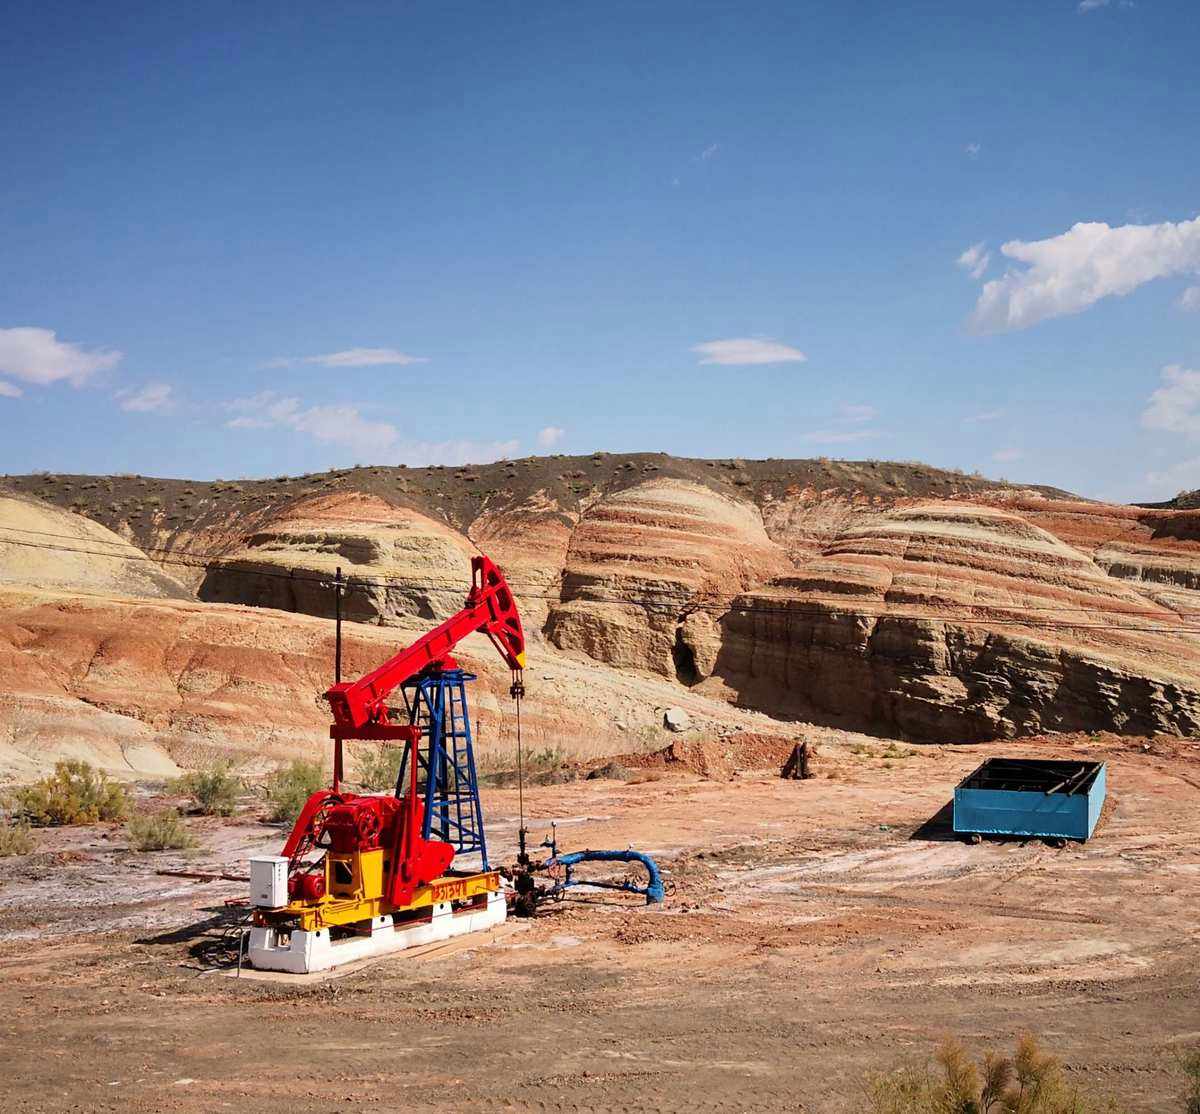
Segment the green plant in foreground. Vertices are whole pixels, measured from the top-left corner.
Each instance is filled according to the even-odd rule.
[[[88,763],[78,760],[58,761],[53,773],[40,781],[13,791],[14,813],[16,819],[37,827],[86,824],[104,820],[118,820],[124,818],[129,808],[129,795],[124,786],[111,780]]]
[[[153,813],[140,813],[131,818],[127,826],[127,833],[131,846],[138,851],[155,851],[171,849],[183,849],[194,845],[195,841],[187,829],[180,814],[172,809]]]
[[[28,854],[34,850],[36,843],[29,825],[23,822],[15,822],[0,820],[0,858]]]
[[[1193,1048],[1179,1055],[1179,1067],[1184,1077],[1187,1089],[1184,1098],[1185,1103],[1184,1108],[1186,1114],[1200,1114],[1200,1048]]]
[[[1116,1114],[1119,1109],[1111,1099],[1098,1098],[1069,1082],[1057,1058],[1043,1052],[1033,1036],[1021,1036],[1012,1058],[990,1053],[977,1065],[957,1040],[947,1040],[939,1047],[932,1064],[906,1067],[894,1072],[870,1075],[866,1084],[867,1109],[873,1114],[1102,1114]]]
[[[294,822],[309,797],[315,792],[326,785],[326,776],[320,764],[302,760],[293,760],[289,765],[276,769],[267,779],[265,785],[267,799],[270,807],[269,820],[277,822]]]
[[[174,784],[175,790],[190,797],[194,803],[194,811],[204,815],[232,816],[235,811],[238,797],[242,787],[240,779],[232,774],[228,763],[218,762],[204,769],[191,771],[176,780]]]
[[[391,791],[396,787],[401,765],[405,751],[403,747],[380,745],[363,751],[357,761],[357,781],[360,786],[370,791]]]

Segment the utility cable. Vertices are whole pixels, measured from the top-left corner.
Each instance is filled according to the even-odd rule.
[[[869,619],[922,619],[983,628],[1018,627],[1039,630],[1093,630],[1115,632],[1170,634],[1200,634],[1200,626],[1133,626],[1116,623],[1082,623],[1054,620],[964,616],[931,611],[870,611],[848,605],[847,596],[803,596],[798,599],[782,601],[780,607],[736,603],[737,598],[679,603],[644,597],[614,594],[611,598],[576,596],[580,601],[642,607],[646,611],[677,614],[681,607],[696,611],[797,616],[827,616],[833,611]],[[1032,612],[1153,618],[1156,612],[1136,610],[1115,612],[1097,608],[1006,605],[998,603],[956,605],[978,611],[985,608],[1013,612]],[[344,590],[348,592],[368,588],[404,587],[409,590],[461,591],[461,582],[419,582],[401,579],[382,580],[346,578]],[[17,539],[0,539],[0,543],[42,550],[96,556],[138,563],[148,560],[144,551],[130,554],[63,546]],[[223,564],[220,572],[327,586],[333,582],[331,576],[311,575],[291,570],[280,572]],[[212,562],[223,558],[210,556],[209,562],[191,562],[168,556],[150,563],[212,571]],[[529,592],[513,587],[514,594],[527,598],[565,603],[561,593]],[[1196,612],[1172,612],[1172,617],[1188,617]],[[815,603],[829,604],[829,607],[810,607]],[[879,600],[886,608],[887,600]]]
[[[256,560],[253,556],[234,557],[229,554],[178,547],[137,546],[123,540],[109,542],[102,539],[81,539],[75,536],[0,524],[0,531],[33,534],[66,540],[121,547],[121,551],[107,553],[75,547],[61,547],[11,540],[7,543],[101,556],[128,561],[141,561],[141,554],[159,553],[168,555],[153,562],[210,570],[216,562]],[[1074,605],[1028,605],[1012,606],[997,602],[961,605],[960,606],[1029,612],[1094,614],[1154,618],[1161,612],[1139,609],[1116,612],[1107,609]],[[419,582],[400,578],[378,579],[366,577],[348,578],[346,584],[358,588],[377,588],[400,587],[455,591],[461,589],[461,581],[448,579]],[[243,569],[223,563],[221,571],[327,585],[334,581],[326,575],[311,575],[291,569],[285,572],[256,569]],[[541,593],[532,589],[542,585],[527,586],[512,578],[509,584],[513,591],[527,598],[562,602],[561,594]],[[844,594],[821,595],[805,593],[806,602],[842,604],[848,599]],[[695,610],[722,606],[720,599],[707,602],[695,601],[680,606]],[[638,602],[637,597],[623,596],[610,600],[599,600],[595,602]],[[200,563],[184,562],[174,555],[182,553],[200,558]],[[464,535],[480,555],[487,555],[469,535]],[[1200,615],[1198,611],[1178,611],[1176,615]],[[127,545],[139,551],[132,555],[124,552]],[[737,596],[731,596],[724,602],[732,602]]]
[[[129,561],[141,561],[141,554],[167,554],[153,563],[210,570],[215,562],[240,561],[253,562],[254,556],[237,557],[230,554],[181,547],[141,546],[122,540],[110,542],[100,539],[82,539],[72,535],[0,524],[0,530],[12,533],[32,534],[64,540],[119,547],[119,551],[108,553],[75,547],[56,547],[45,544],[41,548],[109,557]],[[461,589],[461,581],[447,579],[418,582],[400,578],[381,579],[365,577],[347,578],[347,584],[357,588],[374,588],[403,587],[453,591]],[[998,602],[961,605],[973,608],[991,608],[1029,612],[1099,614],[1108,615],[1116,613],[1107,609],[1072,605],[1022,605],[1018,608]],[[260,569],[244,569],[222,563],[221,572],[259,576],[325,585],[333,581],[326,575],[311,575],[291,569],[284,573]],[[512,578],[509,583],[515,592],[527,598],[561,602],[561,594],[542,593],[534,590],[542,585],[527,586]],[[828,595],[804,594],[806,602],[840,604],[846,601],[846,595]],[[1118,612],[1123,616],[1153,618],[1160,612],[1137,609]],[[721,606],[722,600],[714,600],[707,603],[699,601],[681,605],[694,610]],[[623,596],[610,600],[599,600],[595,602],[638,602],[636,597]],[[178,553],[198,557],[199,563],[189,563],[178,558]],[[478,553],[487,555],[469,535],[464,535]],[[10,540],[6,543],[38,547],[35,543]],[[131,555],[123,551],[126,546],[133,546],[139,553]],[[1200,610],[1173,613],[1177,615],[1200,615]],[[336,521],[354,522],[350,518]],[[729,602],[738,597],[728,597]]]

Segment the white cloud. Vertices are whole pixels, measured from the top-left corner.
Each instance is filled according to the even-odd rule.
[[[985,283],[969,323],[974,331],[986,334],[1027,328],[1045,319],[1081,312],[1106,296],[1123,296],[1153,279],[1200,270],[1200,216],[1188,222],[1111,227],[1104,222],[1078,223],[1063,234],[1036,242],[1008,241],[1000,249],[1007,258],[1030,265],[1022,270],[1010,269],[1003,277]]]
[[[985,248],[985,243],[981,241],[965,250],[957,259],[956,264],[970,275],[971,279],[980,280],[991,262],[991,254]]]
[[[720,148],[719,144],[714,142],[703,150],[699,157],[701,161],[708,161],[714,157],[718,153]]]
[[[129,412],[153,412],[168,413],[174,408],[174,401],[171,385],[159,382],[151,382],[136,390],[130,389],[118,391],[116,395],[121,410]]]
[[[1006,411],[1002,409],[994,409],[977,412],[967,416],[962,419],[962,425],[968,426],[996,421],[1001,419],[1006,415]]]
[[[849,423],[859,423],[868,422],[876,418],[879,413],[877,408],[868,404],[843,404],[840,408],[840,419]]]
[[[981,153],[981,144],[977,142],[970,142],[964,146],[964,151],[969,158],[975,158]]]
[[[783,363],[788,362],[803,362],[807,360],[806,354],[793,347],[767,338],[732,338],[707,342],[693,346],[690,350],[704,357],[700,364],[714,364],[736,366]]]
[[[357,347],[331,353],[297,358],[287,357],[276,357],[258,365],[260,369],[275,369],[291,367],[298,363],[310,363],[335,368],[387,366],[385,365],[401,366],[429,362],[427,357],[414,356],[393,348],[371,348]]]
[[[0,380],[0,397],[17,398],[22,397],[23,391],[15,385],[2,380]]]
[[[817,430],[802,434],[802,439],[818,444],[837,444],[858,442],[877,438],[880,434],[877,430],[869,429],[828,429],[826,430]]]
[[[818,444],[843,444],[875,439],[881,435],[877,429],[867,428],[864,424],[874,421],[879,415],[878,408],[868,404],[843,404],[839,407],[833,428],[820,429],[801,434],[802,439]]]
[[[1186,312],[1200,312],[1200,286],[1193,285],[1186,288],[1180,295],[1175,304],[1177,307]]]
[[[452,440],[440,442],[402,442],[396,462],[416,465],[441,464],[447,466],[488,463],[513,457],[519,452],[520,442],[516,439],[502,441],[491,441],[479,442],[467,440]]]
[[[1152,393],[1141,416],[1141,423],[1144,428],[1191,435],[1200,435],[1200,371],[1186,369],[1179,365],[1168,365],[1161,370],[1162,385]]]
[[[1192,457],[1179,462],[1162,470],[1145,473],[1145,482],[1150,488],[1150,496],[1168,498],[1184,491],[1190,491],[1200,488],[1200,457]]]
[[[1022,450],[1014,448],[1006,448],[995,451],[992,455],[993,460],[1001,463],[1008,462],[1012,462],[1023,458],[1024,454]]]
[[[565,435],[565,431],[563,428],[551,425],[540,430],[537,435],[537,444],[543,448],[551,448],[560,442]]]
[[[355,406],[344,405],[304,407],[298,398],[267,391],[254,396],[234,400],[226,405],[240,415],[226,423],[230,429],[259,429],[282,427],[306,434],[323,443],[339,444],[363,453],[384,454],[398,441],[398,432],[391,423],[366,420]]]
[[[65,380],[79,387],[96,372],[113,368],[122,358],[122,353],[115,350],[85,351],[75,344],[59,341],[54,331],[35,327],[18,327],[9,329],[0,329],[0,372],[27,382],[42,385]]]
[[[1080,14],[1084,14],[1109,5],[1112,0],[1079,0],[1077,9]]]
[[[427,358],[413,356],[392,348],[363,348],[359,347],[323,355],[306,357],[304,362],[320,364],[327,367],[362,367],[392,365],[406,365],[428,362]]]
[[[479,442],[464,440],[437,442],[404,440],[392,423],[364,418],[358,408],[350,405],[304,406],[298,398],[268,391],[252,396],[230,401],[225,408],[238,415],[225,423],[230,429],[258,429],[283,428],[307,435],[322,443],[342,446],[379,463],[403,463],[411,465],[484,463],[516,454],[521,444],[516,440]]]

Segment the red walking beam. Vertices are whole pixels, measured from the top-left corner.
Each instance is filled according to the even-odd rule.
[[[487,635],[513,671],[520,671],[525,665],[525,645],[522,626],[512,594],[500,569],[486,555],[472,557],[472,584],[464,609],[357,681],[336,684],[325,693],[335,720],[334,732],[342,734],[386,721],[387,698],[396,688],[428,666],[443,660],[457,643],[471,633],[481,631]]]

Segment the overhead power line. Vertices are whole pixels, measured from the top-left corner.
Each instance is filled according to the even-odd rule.
[[[936,611],[865,610],[851,605],[848,597],[805,595],[802,599],[782,601],[779,607],[736,603],[738,596],[722,600],[704,600],[679,603],[646,597],[619,595],[604,600],[591,594],[573,599],[603,604],[628,605],[677,615],[681,612],[711,611],[792,616],[809,615],[828,617],[831,610],[869,619],[918,619],[985,628],[1008,627],[1053,631],[1093,630],[1117,633],[1200,634],[1200,626],[1134,626],[1116,623],[1082,623],[1060,620],[965,616]],[[3,543],[49,551],[87,555],[141,563],[147,552],[173,552],[164,548],[141,550],[134,554],[14,539],[0,539]],[[383,580],[350,577],[345,581],[343,590],[402,587],[408,590],[461,591],[462,582],[421,582],[398,578]],[[993,603],[985,604],[960,604],[956,606],[975,610],[990,609],[1006,612],[1060,611],[1090,615],[1119,615],[1125,617],[1152,617],[1156,613],[1136,611],[1115,612],[1097,608],[1043,608]],[[242,568],[223,563],[218,567],[222,575],[234,574],[332,586],[332,577],[300,572]],[[211,571],[213,561],[229,561],[229,557],[210,556],[207,561],[190,562],[171,555],[149,562]],[[515,593],[525,598],[565,603],[561,593],[523,591],[511,584]],[[28,531],[46,536],[71,537],[42,531]],[[119,544],[96,539],[96,544],[112,546]],[[3,526],[0,530],[13,531],[23,529]],[[825,603],[830,607],[810,607],[814,603]]]
[[[42,548],[112,557],[123,560],[138,561],[142,555],[163,554],[152,563],[168,564],[210,570],[216,562],[255,561],[256,557],[177,547],[140,546],[122,539],[110,542],[103,539],[82,539],[77,536],[28,528],[0,525],[0,531],[28,534],[119,548],[106,554],[75,547],[68,549],[46,545]],[[1073,605],[1011,605],[996,601],[974,604],[962,604],[958,606],[1030,612],[1072,613],[1154,618],[1160,615],[1160,611],[1145,609],[1125,609],[1121,610]],[[376,578],[356,576],[350,571],[346,584],[356,587],[412,587],[436,590],[460,591],[463,583],[458,579],[415,581],[404,578]],[[330,581],[330,576],[296,571],[276,572],[259,569],[247,570],[221,564],[221,571],[324,584]],[[516,578],[509,578],[510,588],[528,598],[539,598],[562,602],[561,594],[539,594],[542,584],[522,586]],[[822,595],[805,593],[805,601],[842,604],[848,599],[845,594]],[[180,558],[180,554],[196,557],[197,562],[187,562]],[[1173,612],[1177,615],[1200,615],[1199,611]],[[467,537],[478,553],[485,553],[474,540]],[[138,550],[133,556],[124,551],[127,546]],[[722,600],[714,600],[704,605],[721,606]],[[619,602],[635,597],[621,596],[619,600],[600,602]],[[738,596],[728,596],[724,602],[732,602]],[[685,607],[697,607],[697,603],[687,603]]]

